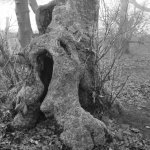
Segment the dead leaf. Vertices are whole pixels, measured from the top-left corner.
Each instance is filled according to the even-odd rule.
[[[150,126],[145,126],[145,128],[150,129]]]
[[[133,128],[130,129],[130,130],[135,133],[139,133],[140,132],[139,129]]]

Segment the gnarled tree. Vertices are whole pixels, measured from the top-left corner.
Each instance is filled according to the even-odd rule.
[[[37,122],[41,114],[44,113],[47,118],[54,116],[58,124],[62,126],[63,130],[60,136],[63,142],[69,146],[74,150],[92,150],[94,146],[103,145],[107,142],[107,137],[108,133],[105,124],[91,115],[88,111],[92,112],[92,107],[94,104],[93,98],[98,99],[100,95],[94,93],[100,89],[95,83],[99,83],[98,76],[98,70],[95,64],[96,58],[94,53],[96,46],[94,37],[98,28],[99,0],[56,0],[42,8],[41,13],[39,8],[37,15],[38,26],[42,35],[32,40],[28,49],[26,49],[24,57],[28,65],[27,70],[26,79],[21,89],[16,96],[16,107],[17,113],[12,124],[15,128],[33,127]],[[54,2],[57,6],[53,7]]]

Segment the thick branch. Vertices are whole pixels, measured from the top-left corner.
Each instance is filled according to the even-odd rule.
[[[34,13],[36,13],[37,9],[38,9],[38,5],[36,0],[29,0],[29,3]]]
[[[136,0],[130,0],[131,5],[132,4],[137,8],[142,10],[143,11],[150,12],[150,8],[148,8],[139,4],[138,4]]]

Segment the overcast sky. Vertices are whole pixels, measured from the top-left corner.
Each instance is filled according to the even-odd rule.
[[[15,5],[13,1],[13,0],[10,1],[12,2],[4,2],[5,0],[0,0],[0,29],[4,29],[5,27],[6,17],[9,17],[11,21],[10,22],[10,27],[11,25],[10,30],[13,31],[17,31],[17,23],[15,13]],[[35,21],[35,17],[34,14],[30,8],[30,17],[32,28],[35,32],[37,29]],[[42,5],[47,3],[52,0],[37,0],[38,5]],[[146,0],[137,0],[137,2],[142,4],[142,2],[143,4]],[[116,1],[114,0],[105,0],[105,2],[108,2],[112,4],[112,1]],[[149,2],[150,4],[150,0],[147,0]],[[10,0],[7,0],[8,1]]]
[[[6,17],[9,17],[10,19],[10,30],[13,31],[17,31],[18,29],[16,18],[15,11],[15,2],[14,4],[13,0],[6,0],[11,2],[5,2],[5,0],[0,0],[0,29],[5,29],[6,19]],[[30,11],[30,17],[32,28],[33,30],[37,30],[36,24],[35,21],[35,16],[31,9],[29,7]],[[37,0],[38,5],[42,5],[47,3],[52,0]]]

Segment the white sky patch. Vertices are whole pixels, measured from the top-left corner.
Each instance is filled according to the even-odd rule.
[[[15,8],[15,4],[12,0],[12,2],[4,2],[4,0],[2,1],[0,0],[0,29],[3,30],[5,29],[6,23],[6,18],[9,17],[10,21],[10,31],[15,32],[17,32],[18,28],[17,20],[16,19]],[[37,31],[37,28],[35,20],[35,15],[29,6],[30,12],[30,18],[32,29],[35,31]],[[47,3],[51,0],[37,0],[38,5],[42,5]]]
[[[10,19],[10,30],[15,32],[19,29],[18,28],[15,12],[15,3],[13,1],[9,2],[3,2],[6,0],[0,0],[0,29],[3,30],[5,29],[6,21],[6,17],[9,17]],[[35,20],[35,16],[31,9],[30,10],[30,18],[33,31],[37,31],[37,28]],[[117,0],[105,0],[106,3],[111,6],[115,6]],[[37,0],[38,5],[42,5],[47,3],[52,0]],[[142,4],[146,1],[144,0],[137,0],[138,3]],[[145,4],[150,4],[150,0],[147,0],[147,3]],[[148,8],[148,5],[147,6]],[[150,8],[150,5],[149,6]]]
[[[14,6],[15,7],[13,3],[12,2],[9,6],[6,2],[5,4],[0,4],[0,29],[4,29],[6,24],[6,17],[9,17],[11,21],[11,25],[13,26],[17,23],[15,23],[16,21],[15,22],[16,18],[14,10]]]

